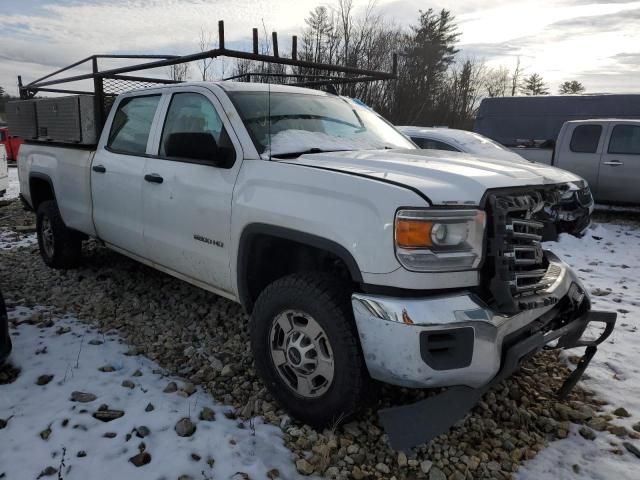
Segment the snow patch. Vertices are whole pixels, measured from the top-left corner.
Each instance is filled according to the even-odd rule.
[[[10,361],[22,370],[15,382],[1,387],[0,418],[10,420],[1,433],[0,478],[36,478],[47,467],[60,468],[64,449],[64,465],[60,477],[69,480],[128,478],[142,479],[177,478],[181,475],[189,475],[193,478],[245,478],[235,474],[243,472],[253,479],[265,479],[271,469],[278,469],[281,478],[298,478],[292,459],[292,454],[284,445],[280,429],[264,423],[258,416],[248,423],[224,417],[233,408],[217,404],[211,396],[199,389],[187,398],[162,391],[171,380],[182,386],[180,379],[164,376],[159,366],[145,357],[124,355],[128,348],[117,335],[110,333],[105,335],[69,316],[62,318],[53,317],[54,325],[50,327],[35,326],[30,319],[35,314],[40,322],[49,320],[49,313],[40,306],[33,309],[18,307],[9,312],[14,348]],[[91,416],[102,404],[125,412],[124,416],[109,422],[103,422]],[[179,437],[173,428],[182,417],[190,417],[197,430],[192,437]],[[139,453],[141,441],[151,456],[151,463],[136,468],[128,459]],[[72,402],[70,398],[73,391],[95,394],[97,398],[89,403]],[[215,421],[198,420],[202,406],[215,410]],[[37,377],[48,374],[55,376],[47,385],[36,385]],[[137,437],[134,428],[146,426],[151,433],[143,438]],[[106,365],[117,367],[111,372],[101,372],[99,368]],[[51,431],[46,441],[39,434],[47,429]],[[133,389],[122,385],[124,380],[133,382]],[[106,433],[116,433],[114,438],[104,437]],[[156,408],[146,412],[149,402]],[[206,462],[210,458],[215,459],[211,466]],[[87,456],[77,456],[82,450]]]
[[[333,135],[329,135],[323,132],[315,132],[303,130],[288,129],[271,136],[271,155],[275,155],[305,151],[316,148],[325,151],[376,149],[384,148],[384,144],[369,139],[347,138]],[[269,159],[269,148],[261,155],[263,159]]]
[[[630,431],[632,425],[640,422],[640,364],[638,360],[640,340],[640,284],[637,279],[640,272],[640,229],[637,225],[621,225],[604,223],[594,225],[581,240],[563,233],[557,243],[549,242],[544,247],[552,250],[577,271],[591,297],[593,310],[618,311],[617,324],[610,338],[601,345],[579,384],[583,387],[592,390],[609,403],[604,408],[604,413],[612,413],[617,407],[623,407],[632,415],[628,418],[616,418],[615,423],[627,427]],[[578,427],[572,424],[572,434],[568,439],[555,441],[519,470],[518,479],[537,480],[542,478],[583,479],[601,480],[638,478],[639,460],[622,446],[622,440],[606,432],[596,432],[596,440],[589,441],[576,434]],[[572,349],[561,354],[565,359],[570,355],[582,355],[584,349]],[[640,449],[640,441],[627,439],[631,443]]]

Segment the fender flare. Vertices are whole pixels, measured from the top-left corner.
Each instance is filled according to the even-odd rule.
[[[39,172],[31,172],[29,175],[29,192],[31,200],[32,208],[37,211],[33,194],[31,190],[31,184],[33,179],[37,179],[45,181],[49,186],[53,195],[53,199],[57,202],[56,194],[53,182],[50,176],[46,174]]]
[[[265,235],[280,238],[330,252],[344,262],[353,281],[362,284],[363,280],[359,266],[353,256],[345,247],[334,241],[312,234],[288,228],[269,224],[253,223],[245,226],[240,236],[237,259],[237,283],[238,297],[242,306],[250,313],[253,303],[250,297],[248,285],[248,269],[249,247],[253,238],[258,235]]]

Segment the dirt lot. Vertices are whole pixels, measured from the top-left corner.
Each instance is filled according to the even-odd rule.
[[[332,430],[317,431],[291,420],[271,399],[254,372],[246,328],[247,319],[240,306],[139,264],[90,242],[85,246],[83,266],[73,271],[55,271],[44,267],[28,228],[16,234],[16,227],[34,224],[33,217],[14,202],[0,208],[0,285],[11,310],[40,307],[56,326],[68,314],[103,332],[117,332],[135,354],[149,358],[171,373],[212,395],[221,404],[233,407],[237,415],[251,424],[253,416],[262,416],[266,422],[277,426],[286,446],[293,452],[291,461],[300,475],[318,474],[331,478],[427,478],[431,479],[512,478],[524,463],[519,475],[537,479],[546,467],[565,472],[567,478],[583,478],[609,471],[623,476],[640,462],[624,448],[623,441],[638,444],[638,418],[620,419],[622,406],[633,415],[640,415],[640,408],[635,400],[621,405],[619,397],[606,398],[602,393],[616,384],[615,374],[594,375],[595,381],[585,380],[565,402],[558,402],[553,394],[569,371],[575,356],[559,358],[557,352],[542,352],[526,364],[521,372],[488,393],[471,413],[447,434],[407,455],[391,451],[376,419],[375,408],[415,401],[427,393],[382,386],[357,420]],[[600,273],[624,279],[638,274],[638,257],[626,261],[633,269],[623,269],[620,254],[602,235],[628,237],[629,245],[638,245],[640,236],[635,218],[613,218],[608,214],[598,219],[617,222],[599,227],[580,243],[560,243],[560,253],[568,262],[578,244],[584,251],[574,256],[589,288],[595,293],[596,305],[606,303],[619,310],[623,326],[617,327],[636,336],[640,300],[637,283],[612,284],[609,291],[599,285]],[[593,451],[578,458],[545,453],[581,441],[590,442],[604,458],[594,462]],[[629,391],[640,397],[640,376],[635,370],[619,374]],[[152,479],[167,474],[161,459],[156,457],[143,470]],[[619,335],[602,349],[615,351]],[[13,333],[20,334],[23,327],[14,320]],[[20,373],[34,378],[44,372],[24,372]],[[35,430],[29,441],[42,441]],[[197,467],[191,478],[204,478]],[[291,479],[281,466],[280,477]],[[40,468],[45,468],[46,459],[38,459]],[[5,405],[0,402],[0,419]]]

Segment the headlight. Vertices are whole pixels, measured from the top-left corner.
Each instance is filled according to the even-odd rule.
[[[485,222],[485,213],[479,210],[417,209],[404,209],[397,212],[395,222],[395,235],[396,255],[400,263],[409,270],[427,272],[466,270],[477,268],[482,258],[482,251]]]

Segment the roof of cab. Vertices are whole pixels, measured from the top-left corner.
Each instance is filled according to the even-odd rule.
[[[278,84],[272,84],[252,82],[220,81],[208,82],[183,82],[174,84],[164,85],[160,87],[150,87],[153,88],[169,88],[178,86],[183,87],[195,86],[204,87],[216,85],[228,92],[240,91],[249,92],[268,92],[266,91],[281,93],[301,93],[322,96],[331,96],[326,92],[307,88]],[[132,90],[129,92],[138,92],[151,89],[140,89]]]
[[[572,124],[595,123],[625,123],[640,124],[640,119],[622,118],[591,118],[593,119],[571,120],[565,123]]]

